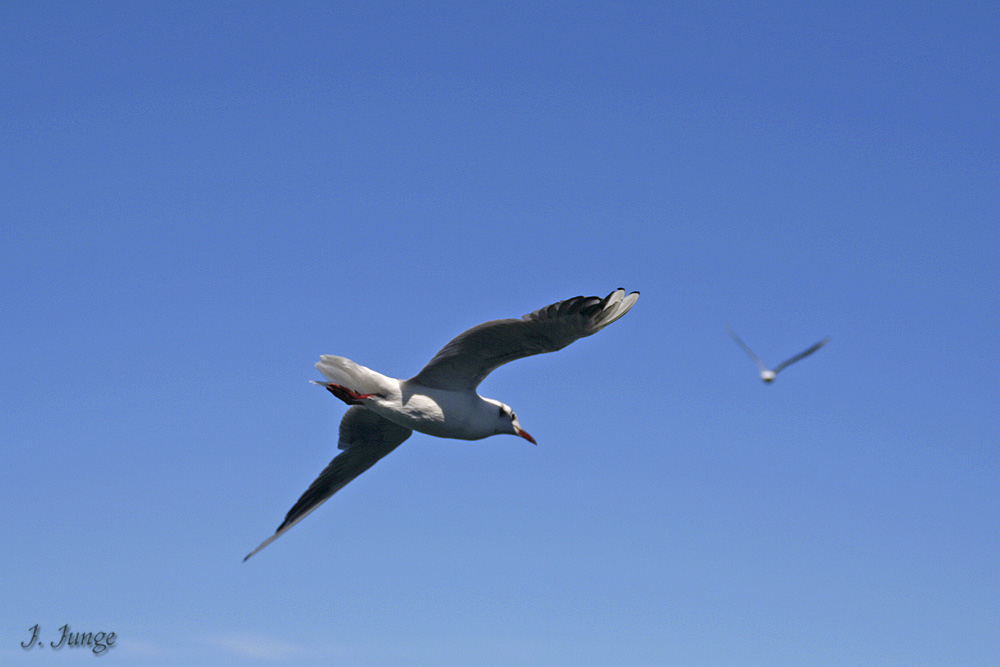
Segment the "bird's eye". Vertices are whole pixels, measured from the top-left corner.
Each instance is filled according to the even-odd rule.
[[[514,412],[512,410],[511,415],[511,419],[512,421],[516,420],[516,416]]]

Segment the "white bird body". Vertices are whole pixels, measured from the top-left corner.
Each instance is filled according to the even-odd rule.
[[[343,357],[324,354],[316,366],[330,382],[314,381],[351,406],[341,421],[338,448],[344,451],[335,457],[289,511],[277,531],[243,559],[255,554],[303,519],[344,486],[406,440],[414,431],[445,438],[476,440],[499,434],[515,434],[535,444],[534,438],[522,429],[514,411],[503,402],[480,396],[475,389],[489,373],[504,363],[531,355],[556,351],[611,324],[630,310],[640,294],[617,289],[606,297],[576,297],[541,308],[518,319],[496,320],[480,324],[456,336],[438,352],[415,377],[405,380],[389,377]]]
[[[393,423],[431,436],[467,440],[476,440],[503,433],[510,433],[510,419],[501,420],[499,416],[505,404],[493,399],[484,398],[476,392],[447,390],[427,387],[413,381],[388,377],[345,358],[324,354],[316,366],[330,381],[343,386],[360,387],[356,392],[371,395],[356,403]],[[326,387],[326,382],[312,381]]]

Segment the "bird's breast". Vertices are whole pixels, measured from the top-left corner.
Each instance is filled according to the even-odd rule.
[[[462,439],[479,439],[493,434],[492,430],[486,433],[486,425],[481,415],[482,410],[478,403],[483,401],[476,394],[468,395],[464,393],[440,391],[408,391],[404,386],[398,397],[394,396],[387,400],[376,401],[368,407],[393,422],[419,432],[438,437]]]

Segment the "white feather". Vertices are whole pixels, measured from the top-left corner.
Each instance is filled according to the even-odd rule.
[[[320,361],[315,364],[316,368],[331,381],[358,393],[365,394],[381,394],[386,388],[388,378],[370,369],[343,357],[331,355],[322,355]]]

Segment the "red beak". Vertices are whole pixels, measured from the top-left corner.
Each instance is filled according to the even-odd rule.
[[[537,445],[537,443],[533,437],[530,434],[523,430],[518,430],[518,435],[523,438],[527,440],[533,444]]]

